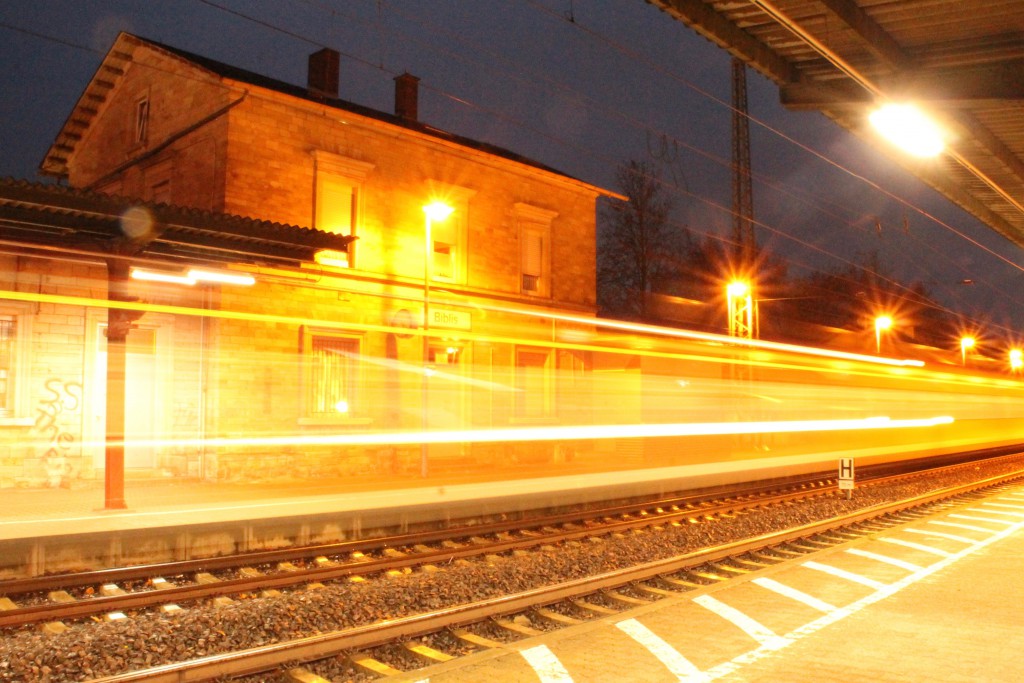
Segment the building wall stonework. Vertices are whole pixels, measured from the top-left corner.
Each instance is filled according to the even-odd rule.
[[[516,351],[507,340],[551,340],[552,322],[494,311],[495,306],[590,314],[595,308],[595,202],[600,190],[562,175],[380,114],[358,113],[217,75],[137,39],[121,38],[133,45],[133,62],[117,82],[68,161],[71,185],[268,221],[317,228],[317,173],[345,171],[357,193],[351,268],[307,264],[278,272],[248,264],[258,281],[253,288],[211,285],[175,294],[174,285],[136,285],[141,301],[196,307],[194,315],[145,315],[140,321],[149,330],[135,338],[155,339],[159,382],[153,437],[167,439],[154,463],[166,471],[245,481],[284,476],[343,476],[350,472],[417,471],[421,455],[418,446],[360,447],[310,442],[307,437],[422,428],[515,424]],[[324,331],[359,339],[358,398],[349,414],[310,415],[308,338]],[[424,405],[423,376],[435,361],[421,334],[428,290],[425,204],[438,199],[454,206],[455,213],[435,230],[461,235],[455,281],[432,280],[429,293],[435,311],[447,311],[455,323],[431,328],[428,344],[439,348],[439,378],[429,381],[430,399]],[[540,291],[523,292],[523,228],[520,208],[550,217],[543,247],[549,281]],[[551,444],[523,446],[442,444],[430,449],[434,462],[455,462],[467,457],[535,460],[550,456]],[[149,98],[146,138],[134,140],[140,98]],[[471,388],[493,380],[508,388],[496,396]],[[87,323],[80,322],[79,351],[90,343]],[[553,354],[548,370],[553,376],[560,368]],[[105,298],[105,288],[82,295]],[[59,334],[52,318],[45,334]],[[487,335],[506,339],[493,344]]]
[[[162,162],[170,162],[170,202],[216,212],[223,210],[224,164],[227,113],[202,123],[242,95],[225,86],[217,78],[185,63],[178,58],[153,49],[136,49],[133,61],[116,83],[68,163],[68,181],[72,187],[96,189],[110,193],[147,199],[152,198],[153,169]],[[142,98],[148,99],[148,113],[143,140],[136,140],[137,106]]]
[[[457,218],[466,221],[468,258],[464,286],[481,292],[520,294],[520,237],[511,208],[520,201],[556,212],[551,234],[552,260],[559,265],[553,275],[553,304],[592,308],[595,302],[595,194],[530,166],[460,147],[395,125],[270,93],[250,98],[230,113],[226,212],[300,225],[314,225],[315,151],[320,150],[373,165],[361,188],[356,268],[378,274],[422,278],[425,222],[422,207],[433,199],[453,201],[449,197],[468,191],[468,216]]]

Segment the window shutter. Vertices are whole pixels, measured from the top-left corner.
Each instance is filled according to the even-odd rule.
[[[542,274],[542,257],[543,241],[540,234],[533,232],[526,232],[524,235],[524,241],[522,257],[522,274],[539,278]]]
[[[354,202],[354,188],[350,185],[333,178],[325,177],[320,187],[321,193],[318,199],[318,214],[316,218],[317,229],[337,234],[348,235],[352,234]]]

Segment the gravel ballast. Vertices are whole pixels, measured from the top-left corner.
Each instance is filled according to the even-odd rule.
[[[662,559],[721,544],[847,514],[866,507],[912,497],[932,490],[1019,469],[1021,462],[988,464],[953,474],[916,478],[913,483],[865,488],[855,492],[851,501],[836,492],[798,504],[774,507],[726,519],[690,525],[664,527],[635,534],[604,536],[600,542],[565,544],[553,550],[453,564],[440,571],[410,573],[358,582],[336,581],[316,590],[296,590],[277,597],[243,596],[226,605],[190,604],[174,616],[150,612],[111,622],[74,624],[64,633],[50,634],[31,629],[0,634],[0,681],[78,681],[318,634],[507,594]]]

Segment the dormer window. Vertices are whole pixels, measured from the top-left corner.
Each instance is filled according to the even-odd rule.
[[[150,105],[148,95],[139,98],[136,102],[135,111],[134,144],[141,146],[146,145],[148,134],[148,124]]]

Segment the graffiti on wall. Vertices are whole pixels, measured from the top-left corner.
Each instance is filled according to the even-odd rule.
[[[44,395],[37,406],[34,429],[43,437],[46,449],[42,457],[49,486],[59,486],[70,473],[71,469],[67,462],[67,458],[75,441],[75,435],[67,428],[67,421],[60,419],[63,415],[77,411],[82,403],[83,388],[81,382],[71,381],[64,381],[58,378],[49,378],[44,383]]]

